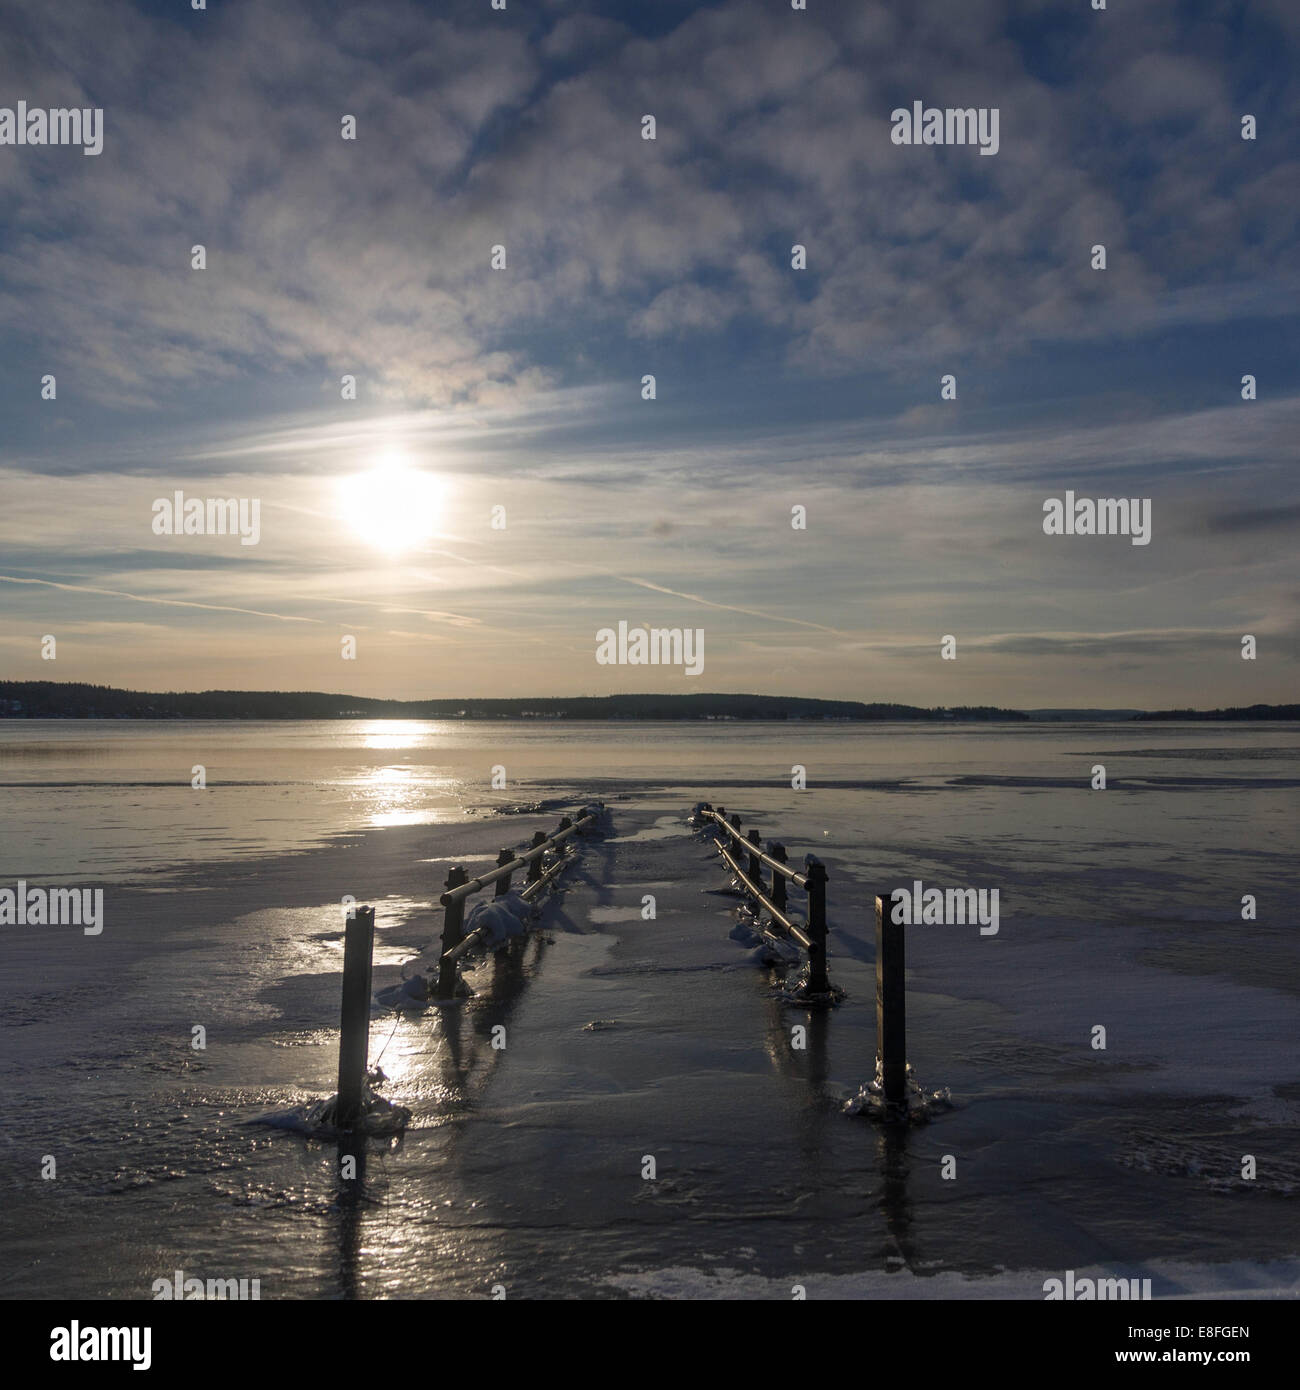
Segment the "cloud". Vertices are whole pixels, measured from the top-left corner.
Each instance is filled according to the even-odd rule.
[[[1300,528],[1300,502],[1269,507],[1242,509],[1212,514],[1206,518],[1206,529],[1215,534],[1256,534],[1260,532],[1274,530],[1289,532]]]
[[[916,699],[917,664],[878,662],[956,631],[973,664],[970,699],[1029,700],[1027,679],[1072,683],[1078,660],[1122,650],[1138,678],[1173,688],[1231,631],[1283,632],[1297,584],[1284,538],[1300,509],[1293,462],[1300,398],[1290,339],[1299,284],[1292,188],[1300,172],[1300,96],[1286,80],[1300,28],[1284,0],[1264,0],[1233,28],[1202,7],[1128,6],[1121,20],[1038,0],[973,0],[946,6],[698,4],[528,6],[526,23],[479,6],[223,6],[164,19],[142,5],[16,0],[7,8],[0,88],[35,102],[105,106],[104,154],[8,148],[0,162],[0,395],[7,591],[15,630],[153,603],[187,608],[174,651],[228,669],[336,672],[337,649],[319,628],[412,615],[366,679],[427,693],[432,639],[458,672],[486,659],[485,692],[507,679],[563,691],[597,624],[622,616],[708,623],[710,668],[751,689],[794,658],[830,693]],[[422,554],[394,557],[359,545],[330,499],[333,482],[394,449],[449,485],[438,537]],[[158,491],[191,487],[263,499],[264,540],[236,559],[211,542],[153,546],[147,504]],[[1041,500],[1063,491],[1153,498],[1156,537],[1149,548],[1059,544],[1041,534]],[[913,102],[999,108],[1001,151],[892,145],[888,113]],[[145,656],[123,647],[116,660],[158,671],[162,645]],[[958,375],[958,401],[938,401],[939,372]],[[1260,116],[1260,140],[1239,139],[1244,110]],[[37,398],[45,371],[58,375],[58,404]],[[1261,399],[1242,403],[1237,382],[1258,373]],[[792,504],[808,507],[809,531],[790,530]],[[657,374],[658,400],[640,400],[642,373]],[[342,374],[358,378],[359,400],[340,399]],[[505,533],[486,527],[496,504],[510,513]],[[1280,688],[1296,669],[1260,663]],[[357,141],[339,138],[344,113],[357,117]],[[261,621],[308,614],[315,628]]]
[[[9,152],[1,309],[78,391],[120,410],[162,404],[179,383],[233,383],[272,369],[330,384],[352,371],[369,399],[452,406],[577,379],[579,364],[558,346],[566,338],[618,332],[634,341],[750,327],[726,345],[739,358],[757,328],[801,370],[836,376],[864,356],[1018,351],[1029,341],[1089,340],[1123,329],[1214,318],[1244,279],[1275,275],[1296,234],[1287,199],[1234,129],[1227,91],[1246,85],[1276,33],[1253,28],[1228,56],[1215,49],[1216,23],[1173,13],[1081,27],[1069,82],[1046,83],[1007,24],[1013,7],[992,3],[883,15],[783,14],[737,3],[706,7],[651,37],[612,21],[569,13],[529,34],[488,12],[445,19],[404,3],[329,12],[292,0],[265,14],[235,6],[194,25],[164,24],[122,5],[108,36],[97,4],[68,0],[56,10],[21,4],[0,78],[46,101],[96,100],[108,112],[105,154],[73,161],[61,150]],[[892,146],[887,115],[898,100],[998,105],[1004,146],[993,160],[966,150]],[[1294,153],[1295,94],[1273,97],[1271,164]],[[1087,251],[1099,239],[1112,253],[1106,273],[1092,271]],[[788,269],[788,246],[809,245],[809,271]],[[642,113],[656,113],[659,139],[640,140]],[[208,248],[208,270],[188,268],[194,243]],[[492,245],[508,247],[508,270],[490,270]],[[338,138],[344,113],[358,119],[356,142]]]

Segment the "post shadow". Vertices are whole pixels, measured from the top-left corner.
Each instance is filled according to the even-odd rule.
[[[347,1299],[358,1299],[361,1280],[362,1222],[366,1201],[365,1193],[367,1149],[365,1132],[356,1131],[338,1136],[339,1193],[335,1205],[338,1216],[338,1275],[340,1294]],[[342,1177],[346,1159],[351,1159],[354,1165],[354,1177]]]

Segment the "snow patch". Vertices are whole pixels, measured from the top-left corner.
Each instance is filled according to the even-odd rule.
[[[520,892],[513,890],[501,896],[478,903],[470,912],[465,922],[464,935],[486,928],[483,943],[489,950],[501,945],[512,937],[523,934],[537,921],[539,910],[523,898]]]

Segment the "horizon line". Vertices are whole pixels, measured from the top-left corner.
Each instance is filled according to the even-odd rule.
[[[935,712],[950,710],[988,709],[1026,715],[1062,711],[1105,714],[1199,713],[1193,706],[1152,709],[1127,705],[1103,706],[1044,705],[1029,707],[991,704],[945,705],[925,705],[903,700],[870,700],[854,698],[741,691],[658,692],[650,691],[624,691],[593,694],[541,695],[440,695],[411,697],[359,695],[344,691],[232,688],[211,687],[199,690],[149,690],[98,684],[92,681],[56,681],[0,679],[0,690],[19,687],[47,687],[65,690],[80,687],[127,695],[171,697],[228,695],[299,697],[312,696],[333,699],[394,705],[498,703],[535,703],[558,704],[567,701],[603,701],[625,699],[688,700],[711,699],[738,700],[750,699],[815,704],[872,707],[897,706]],[[1204,712],[1216,713],[1237,710],[1292,708],[1295,702],[1259,702],[1246,705],[1216,706]]]

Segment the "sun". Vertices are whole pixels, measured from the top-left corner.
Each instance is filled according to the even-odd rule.
[[[429,540],[435,532],[442,496],[442,487],[433,476],[396,461],[385,461],[366,472],[341,479],[339,487],[342,515],[360,539],[377,548],[394,551],[411,549]]]

